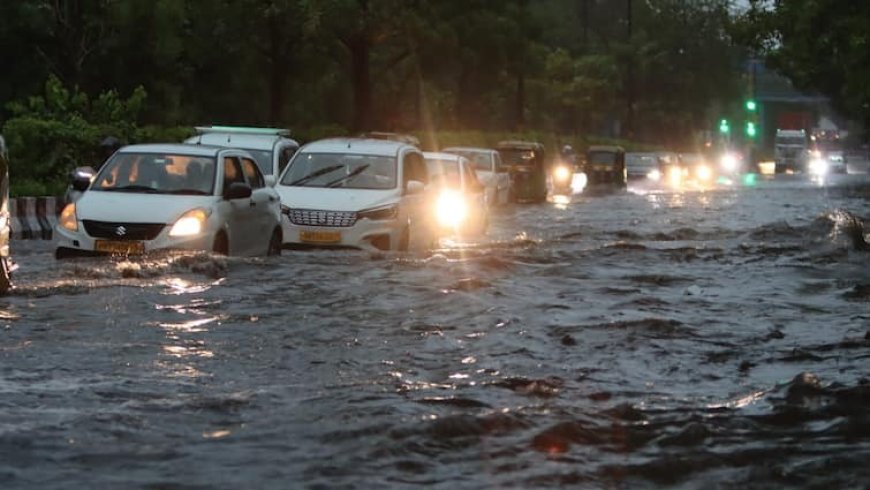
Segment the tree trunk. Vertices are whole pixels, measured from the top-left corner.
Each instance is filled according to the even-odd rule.
[[[370,46],[365,36],[356,36],[348,43],[351,59],[351,78],[353,86],[354,100],[353,128],[356,132],[370,130],[373,121],[372,112],[372,100],[370,70]]]

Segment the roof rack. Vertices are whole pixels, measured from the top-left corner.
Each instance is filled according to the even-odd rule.
[[[279,128],[253,127],[229,126],[195,126],[196,133],[200,135],[212,133],[231,133],[240,134],[263,135],[286,136],[290,136],[290,130]]]

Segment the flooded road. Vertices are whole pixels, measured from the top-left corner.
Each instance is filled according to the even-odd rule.
[[[870,257],[863,224],[870,216],[870,178],[848,174],[821,187],[796,176],[704,191],[621,193],[507,208],[493,217],[489,236],[481,242],[410,255],[337,251],[289,252],[276,258],[224,259],[203,255],[124,260],[54,261],[49,242],[13,242],[17,289],[0,303],[0,489],[106,488],[177,489],[212,488],[542,488],[570,486],[596,488],[865,488],[870,476]]]

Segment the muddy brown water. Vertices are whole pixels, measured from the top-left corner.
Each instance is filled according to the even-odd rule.
[[[288,252],[276,258],[224,259],[203,254],[55,262],[49,242],[13,242],[16,290],[0,302],[0,489],[392,488],[868,488],[870,452],[870,260],[864,223],[870,216],[870,178],[852,174],[821,185],[794,176],[705,190],[664,191],[648,188],[612,195],[579,195],[544,204],[510,207],[495,213],[488,237],[472,243],[449,243],[433,253],[381,254],[341,251]]]

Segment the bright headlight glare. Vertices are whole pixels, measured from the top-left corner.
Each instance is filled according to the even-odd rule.
[[[461,194],[454,191],[445,191],[439,197],[436,204],[436,215],[438,220],[441,225],[454,227],[459,225],[465,220],[467,212],[466,204]]]
[[[677,167],[671,167],[668,172],[668,181],[673,185],[678,185],[681,183],[682,175],[682,170]]]
[[[58,221],[60,226],[64,229],[75,232],[78,231],[76,211],[75,203],[71,203],[66,205],[63,209],[61,213]]]
[[[168,235],[175,237],[196,235],[202,232],[205,227],[205,224],[209,214],[203,209],[194,209],[186,213],[175,222]]]
[[[722,156],[720,161],[722,166],[725,171],[731,172],[737,169],[737,159],[732,153],[727,153]]]
[[[647,174],[647,178],[651,180],[658,181],[661,179],[662,175],[661,171],[657,169],[652,169],[654,170],[650,170]]]
[[[567,167],[563,166],[557,166],[554,170],[554,175],[555,179],[559,181],[563,181],[568,180],[571,176],[571,172]]]
[[[697,170],[697,175],[699,179],[704,181],[712,179],[712,172],[710,168],[706,165],[701,165]]]
[[[828,163],[824,160],[820,158],[815,158],[810,161],[809,166],[809,170],[811,174],[818,175],[825,175],[828,171]]]

